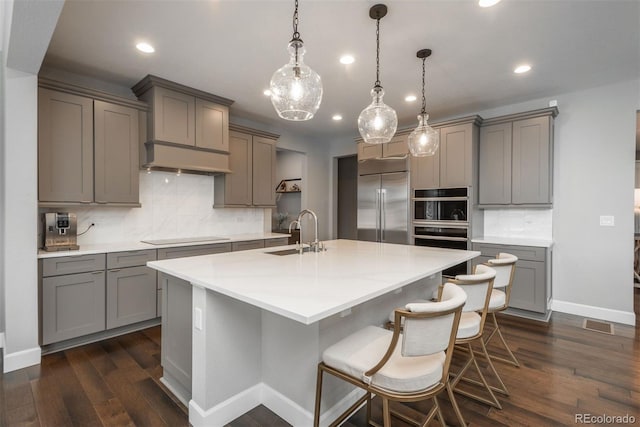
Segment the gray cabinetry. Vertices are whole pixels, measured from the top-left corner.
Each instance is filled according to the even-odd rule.
[[[157,289],[156,271],[145,266],[137,266],[118,269],[111,269],[107,272],[106,295],[106,325],[108,329],[131,324],[155,318],[157,314]]]
[[[74,257],[52,258],[42,260],[40,285],[41,329],[41,342],[45,345],[105,330],[105,254],[94,254]]]
[[[195,106],[196,112],[196,146],[203,148],[225,152],[229,152],[229,116],[228,107],[198,98],[197,97]]]
[[[284,238],[265,239],[264,242],[264,247],[266,248],[271,247],[284,246],[289,244],[289,238],[287,237],[282,237]]]
[[[359,161],[363,160],[396,157],[403,157],[409,154],[407,138],[408,134],[404,132],[393,137],[388,143],[382,144],[367,144],[358,138],[357,143],[357,156]]]
[[[432,125],[440,130],[440,145],[435,155],[423,157],[412,157],[410,166],[411,172],[411,187],[415,189],[470,187],[474,185],[474,173],[475,169],[474,156],[477,150],[479,116],[472,116]]]
[[[265,240],[254,240],[250,241],[232,242],[232,251],[237,251],[257,249],[265,247]]]
[[[40,88],[38,98],[38,196],[40,202],[68,202],[89,203],[93,201],[93,102],[91,98]]]
[[[39,84],[38,111],[38,198],[40,206],[63,206],[83,204],[110,204],[122,206],[139,206],[138,188],[139,172],[139,117],[145,115],[146,104],[121,98],[101,92],[40,78]]]
[[[204,255],[214,254],[218,253],[231,252],[232,247],[231,243],[221,243],[219,244],[212,244],[192,246],[178,247],[166,248],[158,249],[158,260]]]
[[[94,164],[95,188],[94,198],[97,203],[139,203],[139,134],[138,111],[132,108],[96,100],[94,104],[94,148],[95,160]]]
[[[511,294],[509,307],[516,309],[539,313],[543,315],[547,312],[547,303],[550,297],[550,287],[551,253],[549,249],[540,247],[535,247],[478,243],[473,243],[473,250],[481,251],[482,255],[474,260],[474,264],[484,262],[502,252],[510,253],[518,257]]]
[[[478,198],[480,207],[520,206],[547,207],[552,206],[553,138],[553,121],[558,112],[557,108],[553,107],[486,120],[481,131],[478,161],[479,175]]]
[[[215,177],[214,199],[214,207],[275,207],[275,190],[276,144],[278,135],[271,134],[256,130],[242,127],[232,124],[229,139],[229,162],[232,173],[221,175]]]
[[[142,98],[151,102],[152,108],[150,134],[150,139],[184,145],[195,146],[195,97],[184,93],[156,86],[152,90],[149,97]]]

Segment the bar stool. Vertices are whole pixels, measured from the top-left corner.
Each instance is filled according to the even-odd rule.
[[[491,339],[497,334],[503,347],[505,348],[509,356],[509,360],[495,355],[490,355],[491,359],[501,361],[519,367],[519,362],[508,346],[500,330],[495,313],[502,311],[508,308],[515,270],[515,265],[518,259],[515,255],[504,253],[499,253],[495,259],[488,260],[487,264],[496,271],[496,276],[489,306],[489,312],[493,325],[493,329],[483,342],[488,345]]]
[[[395,309],[395,326],[393,331],[373,326],[365,327],[326,349],[318,366],[314,423],[314,427],[319,427],[323,373],[330,374],[364,390],[364,395],[329,425],[336,426],[341,423],[363,404],[367,402],[367,422],[371,424],[371,399],[373,393],[382,399],[384,427],[390,427],[392,412],[389,407],[389,401],[408,402],[432,399],[434,404],[422,425],[426,425],[437,416],[441,425],[446,425],[436,396],[446,388],[460,424],[467,426],[455,400],[449,378],[449,370],[462,310],[467,297],[461,288],[448,282],[441,289],[441,300],[437,302],[407,304],[405,309]],[[402,323],[405,329],[401,333]]]
[[[495,269],[479,263],[475,268],[474,274],[466,275],[459,275],[449,281],[464,289],[467,295],[467,301],[463,309],[456,339],[456,348],[464,349],[468,358],[462,369],[456,374],[451,374],[453,378],[451,384],[454,391],[481,402],[500,409],[502,408],[491,387],[488,383],[478,365],[472,345],[473,342],[480,342],[483,354],[490,362],[482,336],[496,273]],[[462,379],[482,386],[487,391],[489,399],[459,388],[458,384]],[[476,381],[465,377],[466,372],[473,365],[481,381]],[[493,373],[499,378],[494,368]]]

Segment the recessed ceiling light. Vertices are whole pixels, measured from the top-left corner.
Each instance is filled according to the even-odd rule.
[[[480,7],[490,7],[495,5],[501,1],[502,0],[479,0],[478,3]]]
[[[354,63],[355,59],[352,55],[344,55],[340,57],[340,63],[341,63],[346,65]]]
[[[417,97],[414,95],[409,95],[405,97],[405,101],[408,102],[412,102],[416,101]]]
[[[263,91],[263,94],[266,96],[271,96],[271,91],[268,89],[267,89]]]
[[[527,64],[517,66],[514,70],[514,73],[518,74],[525,73],[531,70],[531,66]]]
[[[136,44],[136,48],[140,51],[146,53],[151,53],[155,52],[155,50],[153,46],[148,43],[144,42],[141,42]]]
[[[338,114],[336,114],[332,116],[332,120],[337,121],[339,121],[343,119],[342,115]]]

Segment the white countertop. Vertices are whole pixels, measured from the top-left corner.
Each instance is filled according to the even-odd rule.
[[[79,250],[75,250],[51,252],[47,252],[43,250],[39,250],[37,255],[38,259],[43,258],[48,258],[94,254],[153,249],[157,249],[173,247],[181,247],[214,244],[220,244],[244,241],[283,238],[288,237],[288,234],[276,233],[255,233],[251,234],[240,234],[224,236],[220,236],[227,240],[204,241],[183,243],[176,243],[159,245],[155,245],[139,242],[128,242],[90,245],[81,245]]]
[[[264,253],[275,250],[271,248],[149,262],[148,266],[201,287],[212,290],[305,324],[310,324],[413,282],[480,255],[480,252],[346,240],[326,241],[327,251],[318,253],[311,252],[281,256]],[[294,244],[277,249],[295,248]]]
[[[553,240],[549,239],[541,239],[521,237],[511,237],[489,236],[484,236],[471,239],[472,243],[502,244],[505,245],[526,246],[537,247],[542,247],[549,248],[553,246]]]

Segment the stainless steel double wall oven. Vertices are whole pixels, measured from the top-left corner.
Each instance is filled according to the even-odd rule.
[[[468,187],[460,188],[428,189],[414,189],[412,196],[413,208],[412,231],[412,239],[415,245],[467,250],[469,239],[469,216],[470,212]],[[452,276],[467,273],[467,263],[463,263],[443,271],[443,275]]]

